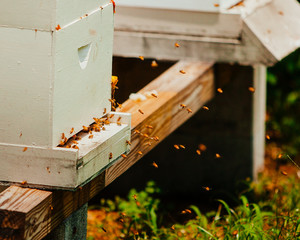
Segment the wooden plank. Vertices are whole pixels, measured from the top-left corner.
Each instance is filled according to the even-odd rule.
[[[141,93],[155,89],[158,93],[158,98],[152,97],[143,102],[137,103],[131,100],[127,100],[123,105],[122,111],[132,113],[132,142],[131,151],[126,158],[123,158],[100,174],[100,175],[84,186],[73,192],[67,191],[52,191],[52,203],[48,202],[47,207],[42,201],[34,202],[35,209],[43,208],[48,209],[52,206],[51,214],[47,220],[43,221],[44,226],[40,227],[42,223],[32,224],[36,216],[26,209],[20,207],[22,213],[20,217],[21,221],[19,227],[20,237],[17,239],[40,239],[45,236],[65,219],[82,206],[124,172],[142,157],[138,153],[140,150],[144,155],[156,146],[159,142],[134,133],[136,129],[151,136],[156,136],[161,140],[167,136],[195,113],[199,108],[213,97],[214,93],[214,75],[211,63],[193,62],[185,62],[183,61],[176,64],[140,91]],[[9,188],[0,195],[0,202],[13,201],[9,192],[15,189],[22,192],[23,188],[14,186]],[[3,239],[11,239],[15,232],[13,226],[6,226],[7,237]],[[179,105],[183,103],[192,109],[193,113],[188,113],[186,109],[181,109]],[[26,195],[22,196],[24,201],[31,201],[31,194],[29,191]],[[7,210],[5,207],[0,209],[0,216],[7,214]],[[8,216],[13,216],[19,212],[10,211]],[[152,125],[153,129],[145,128],[147,124]],[[26,229],[30,236],[23,235]],[[151,146],[144,144],[151,140]],[[141,114],[138,109],[144,110],[144,114]],[[186,74],[179,73],[180,70],[184,70]],[[5,223],[0,219],[1,227]],[[37,191],[39,190],[29,189],[31,191]]]
[[[22,188],[15,186],[11,186],[0,194],[0,239],[35,239],[39,238],[41,232],[45,231],[45,227],[49,226],[50,222],[52,195],[52,193],[50,192],[34,189]]]

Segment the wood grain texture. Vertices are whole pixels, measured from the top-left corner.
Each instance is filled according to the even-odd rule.
[[[34,201],[31,200],[39,190],[31,189],[25,189],[14,186],[10,187],[0,194],[0,232],[4,232],[2,239],[40,239],[45,236],[61,223],[65,219],[82,206],[124,172],[144,155],[156,146],[161,140],[167,136],[195,113],[199,108],[213,97],[214,93],[214,77],[212,64],[199,62],[179,62],[153,81],[139,92],[143,93],[150,90],[154,90],[158,91],[158,98],[153,97],[149,98],[145,101],[138,103],[128,100],[123,104],[122,111],[132,113],[132,142],[131,151],[126,158],[122,158],[99,175],[87,184],[73,192],[69,191],[59,191],[47,192],[47,198]],[[149,137],[157,136],[159,140],[150,139],[135,133],[136,129],[151,136]],[[12,193],[17,192],[19,201],[15,203],[16,207],[11,209],[7,203],[10,202],[14,203],[16,198]],[[179,108],[182,102],[192,109],[193,113],[188,113],[186,109]],[[52,209],[50,214],[36,212],[36,209]],[[16,219],[19,221],[8,221],[15,223],[10,225],[6,223],[8,218]],[[32,203],[29,208],[22,204],[23,201]],[[43,221],[38,221],[36,217],[40,215],[49,217],[42,217]],[[144,125],[151,125],[154,129],[149,129]],[[22,211],[17,210],[18,203],[20,204]],[[179,73],[180,70],[184,70],[186,74]],[[150,141],[152,146],[144,144]],[[142,108],[143,114],[137,111]],[[137,153],[140,151],[144,154],[142,156]]]
[[[44,226],[49,225],[51,211],[52,193],[50,192],[35,189],[21,188],[22,187],[11,186],[0,194],[0,239],[37,239],[36,234],[43,230]]]
[[[143,93],[147,91],[156,90],[158,93],[158,98],[153,97],[141,103],[137,103],[131,100],[127,100],[123,105],[122,111],[132,113],[132,144],[131,151],[127,157],[106,170],[106,177],[105,182],[106,186],[113,181],[148,152],[163,139],[171,133],[188,119],[202,106],[213,97],[214,93],[213,78],[213,72],[211,68],[212,64],[204,64],[200,62],[185,62],[181,61],[175,65],[155,80],[138,92]],[[152,140],[134,132],[137,130],[152,137],[156,136],[159,137],[159,141]],[[188,113],[187,110],[180,107],[182,103],[187,105],[187,107],[192,109],[193,113]],[[154,128],[149,130],[145,125],[150,125]],[[186,74],[179,73],[180,70],[184,70]],[[142,110],[145,114],[141,114],[138,109]],[[142,156],[137,153],[140,151],[144,154]],[[146,144],[150,142],[151,146]]]

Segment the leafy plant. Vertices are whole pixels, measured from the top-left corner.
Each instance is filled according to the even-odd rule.
[[[248,190],[243,193],[239,198],[239,205],[231,208],[224,200],[217,200],[219,206],[216,211],[204,213],[195,205],[191,205],[189,208],[181,211],[188,215],[189,219],[182,223],[171,224],[161,221],[167,213],[163,210],[159,199],[155,198],[160,191],[153,182],[149,182],[144,190],[139,192],[133,189],[129,192],[127,201],[116,196],[115,201],[102,199],[101,204],[107,220],[114,212],[118,217],[109,224],[98,223],[98,229],[106,228],[112,232],[110,228],[114,228],[112,222],[118,222],[118,234],[108,234],[103,231],[100,239],[152,239],[187,240],[191,239],[208,240],[222,239],[225,240],[242,239],[257,240],[281,239],[288,240],[300,239],[300,182],[299,178],[292,174],[288,176],[280,174],[277,172],[275,176],[261,175],[260,180],[256,183],[248,181]]]

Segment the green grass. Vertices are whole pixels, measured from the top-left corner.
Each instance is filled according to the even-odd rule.
[[[117,214],[116,224],[118,227],[118,232],[111,230],[114,234],[109,235],[103,231],[103,239],[122,239],[188,239],[221,239],[228,240],[232,239],[267,240],[280,239],[291,240],[300,239],[300,182],[295,172],[287,176],[279,173],[279,171],[275,174],[266,176],[262,174],[257,183],[246,181],[248,187],[243,192],[238,198],[239,204],[236,206],[229,206],[226,202],[221,199],[217,200],[218,206],[216,210],[204,213],[195,205],[189,206],[180,213],[185,216],[185,221],[176,223],[172,222],[165,222],[166,215],[170,215],[160,203],[159,196],[159,189],[155,186],[154,182],[149,182],[144,190],[139,192],[133,189],[129,192],[127,200],[116,197],[114,201],[102,199],[100,209],[104,214],[113,213]],[[107,222],[105,227],[106,229],[113,228],[115,224]],[[93,234],[89,234],[89,239],[99,239],[93,238]]]

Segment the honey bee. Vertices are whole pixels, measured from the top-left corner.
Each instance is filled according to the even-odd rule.
[[[66,148],[71,148],[71,145],[66,145]]]
[[[151,64],[151,67],[156,68],[154,67],[158,67],[158,65],[156,61],[154,59]]]
[[[62,146],[66,143],[63,141],[64,140],[60,141],[59,146]],[[23,149],[23,151],[24,151],[24,150]],[[26,150],[25,149],[25,151],[26,151]]]
[[[178,71],[183,74],[185,74],[187,73],[183,70]]]
[[[145,133],[145,134],[142,135],[146,138],[149,138],[149,135]]]
[[[52,211],[53,210],[53,206],[51,204],[50,206],[50,210]]]
[[[151,142],[146,142],[145,145],[151,146],[152,145]]]
[[[113,157],[113,155],[110,151],[109,155],[109,159],[112,159]]]
[[[158,167],[157,163],[153,161],[152,165],[156,168],[158,168]]]
[[[140,155],[142,155],[144,154],[140,151],[138,151],[139,156]]]
[[[151,93],[152,96],[156,98],[158,97],[155,93]]]
[[[188,214],[186,213],[191,214],[192,213],[190,209],[184,209],[186,210],[182,210],[181,213],[182,214]]]
[[[159,137],[157,136],[155,136],[154,135],[153,140],[158,141],[159,141]]]
[[[24,147],[23,150],[23,152],[27,151],[28,147]]]
[[[139,59],[143,61],[144,61],[144,56],[139,56]]]
[[[215,7],[219,7],[220,5],[217,3],[214,4]]]
[[[281,171],[281,174],[285,176],[287,176],[289,174],[285,171]]]
[[[90,136],[89,134],[89,139],[92,139],[93,137],[92,133]]]
[[[117,124],[119,126],[123,125],[121,123],[121,122],[118,121]]]
[[[140,109],[137,110],[142,114],[144,114],[144,112]]]
[[[185,149],[185,146],[183,145],[179,145],[180,148]]]
[[[221,158],[220,154],[216,153],[215,156],[217,158]]]
[[[203,144],[199,144],[198,148],[202,151],[206,151],[207,147]]]
[[[122,217],[125,217],[126,215],[125,211],[124,213],[123,211],[121,214]]]
[[[80,148],[76,145],[73,145],[72,148],[80,150],[78,149]]]
[[[118,123],[120,121],[122,117],[121,116],[117,119]]]
[[[232,233],[233,236],[236,236],[238,234],[238,230],[234,230]]]
[[[270,136],[268,135],[266,135],[266,139],[269,140],[270,140]]]
[[[185,109],[189,112],[187,113],[192,113],[192,110],[189,108]]]
[[[281,11],[277,12],[280,14],[278,15],[283,15],[285,14]]]
[[[22,133],[21,131],[19,137],[22,137]]]
[[[106,233],[108,231],[103,227],[101,227],[104,232]]]
[[[27,181],[23,181],[22,180],[21,185],[23,185],[27,184]]]
[[[126,143],[129,145],[131,145],[131,142],[128,140],[126,140]]]
[[[57,30],[57,31],[61,29],[61,26],[58,24],[55,29]]]
[[[72,141],[74,144],[78,144],[78,142],[74,140]]]
[[[127,158],[127,155],[123,154],[120,155],[124,158]]]
[[[279,154],[278,157],[280,160],[282,158],[283,154]]]
[[[253,93],[255,92],[255,88],[251,87],[249,87],[248,90]]]
[[[203,189],[207,191],[211,191],[213,189],[207,186],[206,187],[202,187]]]
[[[210,109],[206,106],[201,107],[203,108],[203,109],[208,111]]]
[[[176,42],[174,45],[177,49],[178,48],[180,47],[180,44]]]
[[[197,148],[196,153],[199,155],[201,155],[201,151],[198,149]]]
[[[82,125],[83,131],[88,132],[89,131],[89,127],[87,127],[83,125],[83,127]]]
[[[119,109],[122,109],[122,104],[117,103]]]
[[[180,148],[178,145],[174,145],[174,149],[175,147],[178,151]]]
[[[115,100],[113,99],[108,99],[108,101],[110,101],[113,105],[115,102]]]
[[[65,139],[65,134],[63,133],[62,132],[61,139]]]
[[[219,88],[216,90],[220,93],[223,93],[223,90],[220,88]]]
[[[135,194],[131,197],[133,197],[136,202],[137,200],[137,195]]]
[[[140,131],[138,130],[134,130],[134,133],[140,134]]]
[[[114,114],[111,114],[109,118],[113,118],[114,116]]]
[[[170,228],[173,230],[175,230],[175,225],[172,225]]]
[[[70,131],[70,135],[71,134],[74,132],[74,128],[72,127]]]
[[[119,221],[119,222],[124,223],[124,219],[120,218]]]
[[[186,105],[184,104],[180,104],[180,107],[183,108],[181,109],[186,108]]]
[[[103,113],[104,114],[106,114],[106,110],[107,111],[105,107]]]
[[[145,125],[145,127],[149,129],[153,129],[153,126],[149,125]]]

